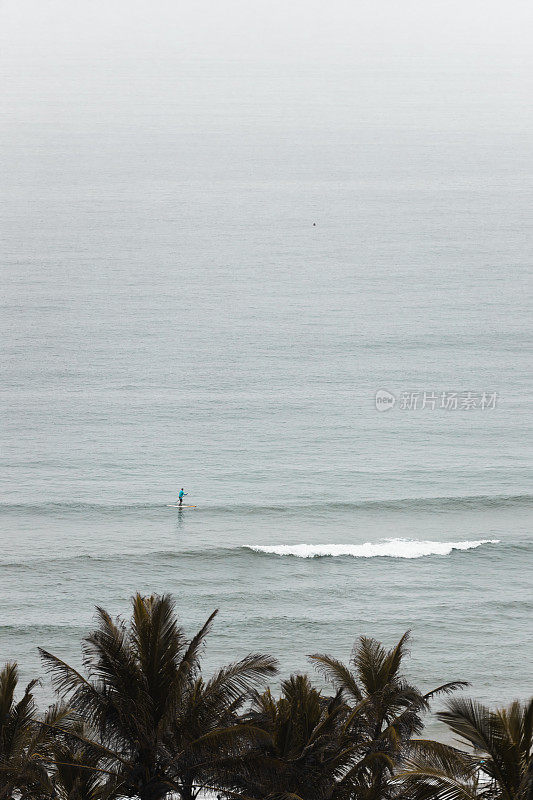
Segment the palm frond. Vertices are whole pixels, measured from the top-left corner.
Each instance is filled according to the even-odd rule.
[[[6,663],[0,673],[0,725],[6,719],[11,710],[14,701],[14,697],[18,682],[18,665],[14,663]]]
[[[398,677],[399,672],[403,658],[407,655],[407,646],[411,636],[410,630],[407,630],[402,636],[395,647],[387,653],[384,666],[386,671],[386,680],[390,682],[392,680]]]
[[[80,690],[84,690],[89,697],[93,697],[98,700],[98,694],[94,686],[80,673],[65,662],[42,648],[38,648],[42,660],[47,671],[50,675],[55,688],[57,692],[64,696],[68,696]]]
[[[384,647],[374,639],[365,636],[361,636],[355,646],[352,655],[352,662],[360,681],[364,687],[366,692],[371,695],[381,690],[383,684],[382,677],[386,665],[387,653]]]
[[[277,660],[268,655],[260,654],[249,654],[244,658],[220,669],[206,684],[203,693],[203,702],[221,702],[225,703],[239,701],[244,702],[256,688],[260,684],[277,673]]]
[[[314,664],[318,672],[338,690],[340,689],[347,694],[354,700],[358,702],[362,700],[362,695],[361,690],[354,676],[346,665],[340,661],[328,655],[313,654],[308,657]]]
[[[425,700],[429,700],[440,695],[449,695],[459,690],[470,686],[470,683],[466,681],[454,681],[443,684],[428,692],[423,695]]]
[[[210,631],[213,621],[218,613],[218,609],[215,609],[198,632],[191,640],[183,655],[180,660],[177,674],[176,683],[180,690],[183,686],[185,682],[195,678],[197,673],[199,661],[199,653],[206,637]]]
[[[437,717],[443,722],[457,735],[470,745],[489,753],[492,746],[492,733],[490,723],[490,712],[488,708],[477,701],[466,698],[456,698],[448,702],[446,710],[437,713]]]
[[[427,739],[411,739],[409,746],[409,755],[406,759],[406,763],[416,764],[429,763],[436,769],[440,769],[457,777],[467,778],[473,774],[477,759],[464,751],[447,744]]]

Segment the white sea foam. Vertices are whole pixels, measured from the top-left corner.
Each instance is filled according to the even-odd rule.
[[[256,545],[247,545],[247,548],[259,552],[283,556],[293,556],[301,558],[348,556],[359,558],[386,557],[410,559],[433,555],[448,555],[454,550],[470,550],[486,544],[497,544],[501,540],[472,540],[452,542],[426,541],[394,538],[375,542],[368,542],[356,545],[344,544],[303,544],[270,546]]]

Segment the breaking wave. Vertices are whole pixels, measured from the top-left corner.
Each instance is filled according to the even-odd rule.
[[[388,539],[380,542],[368,542],[356,545],[344,544],[320,544],[316,545],[304,544],[268,546],[256,545],[246,545],[247,549],[271,555],[284,556],[291,556],[302,558],[351,556],[357,558],[367,558],[382,557],[411,559],[434,555],[448,556],[453,550],[469,550],[491,544],[498,544],[500,540],[495,539],[487,540],[471,540],[455,542],[424,541],[401,539]]]

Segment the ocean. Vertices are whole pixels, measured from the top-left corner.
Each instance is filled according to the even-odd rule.
[[[393,644],[407,628],[413,631],[408,677],[427,690],[449,679],[469,680],[471,695],[492,704],[529,696],[532,631],[531,449],[528,442],[532,388],[528,370],[531,219],[532,118],[518,73],[488,64],[466,71],[406,62],[396,65],[180,61],[132,62],[110,57],[91,64],[76,58],[65,65],[29,61],[22,73],[4,67],[2,158],[2,412],[0,536],[0,660],[18,660],[24,680],[42,673],[38,645],[79,666],[81,637],[92,628],[95,604],[125,615],[133,592],[171,592],[186,629],[192,633],[215,607],[221,609],[203,659],[207,672],[252,650],[278,656],[282,675],[309,668],[306,655],[323,651],[344,659],[361,633]],[[171,508],[182,485],[193,508]],[[46,679],[41,690],[43,702],[52,696]]]

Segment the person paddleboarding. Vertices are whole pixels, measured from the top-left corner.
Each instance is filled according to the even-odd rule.
[[[178,498],[179,500],[179,506],[182,506],[183,502],[183,498],[189,493],[184,493],[184,489],[182,488],[181,487]]]

